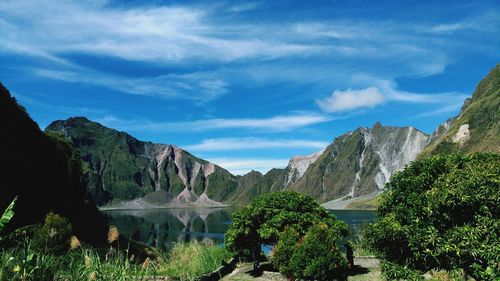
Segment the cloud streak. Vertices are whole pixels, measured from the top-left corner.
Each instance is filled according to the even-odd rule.
[[[233,129],[239,129],[260,130],[278,132],[288,131],[316,124],[327,122],[331,120],[328,116],[312,114],[300,114],[298,115],[289,115],[277,116],[266,118],[233,118],[235,119],[224,118],[204,119],[192,121],[180,122],[153,122],[144,119],[124,120],[111,116],[106,116],[103,118],[99,118],[96,120],[108,126],[117,128],[128,131],[173,131],[196,132],[212,130]]]
[[[218,138],[214,139],[204,139],[201,143],[184,146],[187,150],[198,151],[224,151],[243,150],[266,149],[279,149],[302,148],[310,148],[321,149],[325,148],[328,144],[327,142],[306,140],[288,139],[274,139],[252,138]]]

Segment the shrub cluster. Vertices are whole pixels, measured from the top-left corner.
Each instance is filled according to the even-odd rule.
[[[273,264],[284,274],[290,277],[311,280],[322,280],[343,279],[347,268],[347,260],[341,255],[336,243],[348,234],[348,226],[344,222],[337,220],[335,216],[321,206],[310,196],[294,192],[276,192],[262,195],[254,200],[248,206],[232,214],[233,222],[226,233],[225,242],[227,247],[245,258],[253,257],[259,259],[261,245],[276,245]]]
[[[452,271],[460,268],[468,275],[477,280],[498,280],[500,276],[500,240],[497,236],[500,232],[500,156],[493,154],[481,154],[465,155],[455,154],[446,156],[437,156],[412,163],[404,170],[394,175],[386,186],[389,190],[384,193],[378,211],[378,220],[364,229],[362,235],[365,247],[375,252],[381,258],[382,272],[388,280],[422,278],[422,274],[430,270],[443,270]]]
[[[279,241],[276,246],[273,258],[273,263],[280,272],[287,276],[295,279],[310,280],[345,280],[348,268],[347,261],[342,255],[337,244],[342,238],[324,223],[317,223],[310,228],[303,237],[298,232],[291,228],[288,228],[280,234]]]

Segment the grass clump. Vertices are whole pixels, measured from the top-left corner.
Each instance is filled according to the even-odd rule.
[[[174,244],[172,249],[169,254],[158,261],[158,273],[161,275],[165,275],[183,280],[193,280],[202,275],[213,271],[226,262],[233,256],[226,248],[205,243],[193,242],[189,243],[182,243]]]

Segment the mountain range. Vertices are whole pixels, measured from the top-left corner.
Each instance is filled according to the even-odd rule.
[[[246,203],[260,194],[273,191],[290,190],[307,193],[330,208],[345,208],[346,204],[361,198],[372,198],[385,189],[384,185],[395,171],[402,169],[411,161],[440,153],[485,151],[500,152],[500,65],[497,65],[478,85],[472,97],[465,102],[459,115],[439,126],[430,136],[412,127],[390,127],[377,123],[371,128],[359,128],[336,138],[332,143],[322,150],[309,156],[297,156],[292,158],[285,169],[273,169],[265,174],[253,171],[243,176],[236,176],[221,167],[193,155],[179,147],[169,144],[156,144],[138,140],[127,133],[108,128],[82,117],[78,117],[55,121],[47,127],[45,131],[57,131],[67,138],[80,152],[83,162],[83,170],[88,180],[87,187],[90,196],[98,205],[116,208],[141,208],[194,205],[199,206],[219,206],[225,204],[237,205]]]

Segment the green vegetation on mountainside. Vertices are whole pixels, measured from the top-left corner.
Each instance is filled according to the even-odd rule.
[[[460,151],[461,152],[500,152],[500,64],[491,70],[489,74],[479,83],[473,94],[472,98],[466,101],[459,115],[451,120],[450,119],[449,129],[428,146],[418,157],[421,159],[437,154],[443,154]],[[453,137],[457,134],[461,126],[468,124],[469,136],[463,143],[457,141],[453,141]]]
[[[89,194],[99,206],[114,200],[129,200],[145,196],[155,191],[167,191],[154,195],[154,204],[167,204],[187,188],[192,195],[193,200],[205,193],[209,198],[218,201],[225,201],[236,188],[237,183],[234,176],[220,167],[214,166],[213,171],[205,175],[204,171],[208,171],[210,163],[174,146],[140,141],[124,132],[120,132],[106,127],[82,117],[77,117],[52,122],[45,130],[60,132],[74,144],[80,151],[87,173]]]

